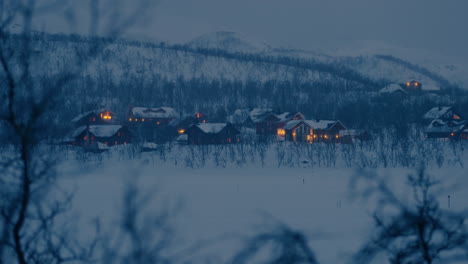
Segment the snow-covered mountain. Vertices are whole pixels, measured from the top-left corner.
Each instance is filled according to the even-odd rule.
[[[258,53],[265,52],[271,50],[271,46],[261,41],[236,32],[219,31],[200,36],[192,40],[187,45],[192,48],[211,49],[218,49],[225,50],[231,52]]]

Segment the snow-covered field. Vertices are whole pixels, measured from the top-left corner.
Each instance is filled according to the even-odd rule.
[[[251,165],[241,168],[218,168],[211,166],[199,169],[193,169],[168,163],[156,163],[144,156],[140,159],[129,161],[105,160],[99,165],[81,165],[71,159],[61,166],[59,171],[62,176],[59,185],[76,190],[73,212],[80,217],[81,229],[85,235],[94,217],[100,217],[104,223],[114,224],[120,213],[123,187],[130,180],[140,186],[142,192],[158,193],[162,200],[172,202],[181,202],[182,205],[173,221],[176,228],[176,242],[172,250],[184,259],[193,263],[223,263],[241,247],[247,236],[253,235],[266,225],[275,221],[281,221],[308,235],[311,247],[316,253],[320,263],[346,263],[349,258],[369,236],[372,230],[372,220],[370,216],[375,205],[371,202],[353,198],[349,190],[350,177],[359,172],[354,168],[278,168],[274,166],[257,166]],[[451,195],[451,210],[457,210],[468,207],[468,172],[463,168],[456,166],[437,169],[429,169],[429,173],[440,179],[448,186],[453,183],[457,183],[458,188],[447,189],[447,193],[440,193],[441,205],[447,207],[447,195]],[[379,174],[392,180],[396,190],[404,197],[410,196],[410,189],[402,187],[405,176],[414,170],[398,168],[384,169],[377,169]],[[158,210],[158,203],[154,202],[154,211]]]

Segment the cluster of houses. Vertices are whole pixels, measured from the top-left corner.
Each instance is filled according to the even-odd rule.
[[[140,142],[149,149],[157,143],[175,140],[180,143],[201,145],[206,144],[226,144],[240,142],[245,134],[255,134],[261,139],[273,139],[283,141],[314,143],[315,142],[350,143],[356,139],[367,140],[370,136],[365,132],[354,130],[348,130],[340,120],[307,120],[301,112],[286,112],[278,114],[269,108],[239,109],[227,118],[227,123],[211,123],[207,114],[200,112],[194,114],[182,116],[174,109],[170,107],[153,108],[149,107],[130,107],[125,120],[118,120],[114,112],[107,109],[98,109],[81,114],[72,120],[74,129],[66,140],[67,144],[80,146],[92,151],[98,152],[107,150],[110,146]]]
[[[243,141],[246,135],[257,135],[257,140],[269,140],[311,143],[319,142],[340,143],[351,143],[356,140],[369,140],[370,136],[366,131],[348,129],[340,120],[316,120],[306,119],[301,112],[290,112],[278,113],[269,108],[238,109],[228,116],[225,123],[213,123],[207,114],[200,112],[194,114],[184,115],[179,114],[174,108],[168,107],[130,107],[125,118],[119,120],[113,112],[107,109],[98,109],[81,114],[72,120],[73,130],[64,143],[83,147],[89,150],[98,152],[107,150],[111,146],[138,142],[143,144],[143,148],[152,149],[159,143],[175,140],[179,143],[200,145],[207,144],[227,144]],[[425,131],[428,138],[468,139],[468,122],[460,117],[452,107],[436,107],[429,110],[423,117],[429,124]],[[421,83],[417,81],[411,81],[401,84],[391,84],[383,88],[379,93],[402,96],[410,94],[420,93],[423,89]]]

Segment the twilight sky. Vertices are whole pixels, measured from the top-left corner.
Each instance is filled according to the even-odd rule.
[[[429,50],[441,54],[468,60],[468,0],[463,0],[160,0],[159,4],[144,23],[136,26],[128,35],[136,38],[150,40],[163,40],[173,42],[185,42],[202,34],[220,30],[239,32],[277,46],[286,46],[307,49],[339,47],[348,47],[360,42],[373,43],[381,43],[404,48]],[[41,27],[55,31],[58,23],[42,22]],[[80,0],[71,1],[84,2]]]

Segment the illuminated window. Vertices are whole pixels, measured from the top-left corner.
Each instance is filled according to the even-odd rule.
[[[338,140],[339,136],[338,134],[334,136],[336,137],[334,138],[337,138]]]
[[[159,125],[161,123],[159,121],[155,123]]]
[[[135,119],[135,122],[138,122],[138,119]]]
[[[450,136],[454,136],[455,135],[452,131],[452,133],[450,133]]]
[[[84,135],[83,140],[87,140],[87,136],[85,136]]]
[[[180,134],[184,134],[185,130],[183,129],[179,129],[178,132]]]
[[[129,118],[130,123],[132,120],[132,118]]]
[[[140,120],[143,122],[146,120],[143,118]]]
[[[458,115],[454,114],[453,117],[453,119],[459,120],[460,118]]]
[[[284,136],[286,132],[285,131],[284,129],[277,129],[277,135],[282,136]]]
[[[410,86],[410,83],[408,82],[405,84],[408,86]]]

